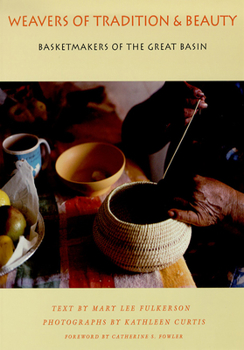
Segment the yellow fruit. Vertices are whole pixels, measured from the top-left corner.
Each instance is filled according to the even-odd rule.
[[[35,118],[40,118],[44,120],[45,122],[47,119],[47,111],[46,106],[43,102],[38,100],[34,98],[33,98],[28,106],[30,110]]]
[[[0,206],[10,205],[10,200],[7,194],[2,190],[0,190]]]
[[[5,235],[1,235],[0,238],[0,268],[6,264],[8,262],[12,255],[14,251],[14,245],[12,240],[10,237]]]

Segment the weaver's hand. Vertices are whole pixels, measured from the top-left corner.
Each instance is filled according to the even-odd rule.
[[[208,107],[207,103],[205,102],[206,98],[206,97],[202,91],[198,88],[189,84],[190,83],[185,82],[184,92],[186,100],[185,99],[184,113],[184,117],[185,125],[187,125],[190,121],[195,109],[195,106],[200,98],[200,102],[198,106],[198,111],[204,109]]]
[[[172,209],[168,210],[168,215],[172,218],[196,226],[208,226],[216,224],[223,221],[228,218],[232,218],[236,210],[237,198],[238,197],[237,192],[232,188],[217,180],[196,175],[193,179],[193,181],[190,186],[186,187],[184,192],[188,194],[178,197],[174,197],[173,201],[170,204]]]

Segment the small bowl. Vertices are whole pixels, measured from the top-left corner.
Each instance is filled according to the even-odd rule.
[[[121,176],[124,170],[126,160],[122,151],[113,145],[111,144],[99,142],[91,142],[82,144],[72,147],[61,154],[57,160],[55,165],[57,174],[64,183],[72,189],[88,196],[98,196],[107,192],[110,188]]]

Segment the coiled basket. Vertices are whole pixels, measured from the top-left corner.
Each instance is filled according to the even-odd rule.
[[[151,182],[131,182],[118,187],[111,191],[102,204],[95,218],[93,229],[94,240],[99,249],[115,264],[124,269],[135,272],[150,272],[162,269],[174,263],[183,256],[189,244],[191,237],[191,226],[185,224],[172,219],[165,219],[158,195],[156,184]]]

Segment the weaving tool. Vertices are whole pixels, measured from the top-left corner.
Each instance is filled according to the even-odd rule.
[[[165,177],[174,158],[184,138],[190,126],[197,111],[197,109],[201,100],[199,99],[197,103],[191,119],[186,128],[183,134],[181,139],[178,144],[173,155],[170,160],[161,180],[160,181],[164,180]]]

